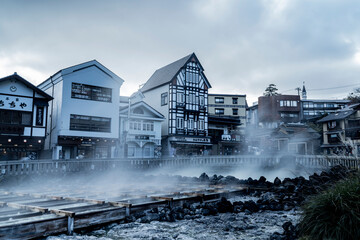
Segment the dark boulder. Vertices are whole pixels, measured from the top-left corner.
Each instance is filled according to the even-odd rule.
[[[234,210],[234,206],[231,204],[232,203],[225,198],[223,196],[220,201],[216,203],[216,206],[219,213],[233,212]]]
[[[209,177],[206,173],[202,173],[199,178],[199,179],[201,182],[205,182],[209,181]]]
[[[266,182],[266,178],[263,176],[261,176],[258,181],[260,183],[265,183]]]
[[[252,213],[257,212],[259,211],[259,207],[258,206],[254,201],[251,200],[249,201],[244,202],[244,209],[246,209],[250,211]]]
[[[281,181],[277,176],[274,180],[274,185],[276,186],[280,186],[282,182]]]

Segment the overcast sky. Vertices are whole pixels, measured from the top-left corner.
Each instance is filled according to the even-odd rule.
[[[360,1],[332,0],[269,0],[255,1],[225,0],[161,1],[143,0],[121,1],[117,0],[97,1],[36,1],[0,0],[0,77],[4,77],[15,72],[36,85],[59,70],[76,64],[95,59],[125,80],[120,91],[122,95],[128,95],[137,90],[139,85],[146,82],[155,70],[189,54],[195,52],[204,68],[206,75],[212,86],[210,93],[246,94],[250,106],[270,83],[275,83],[282,94],[296,94],[295,88],[301,87],[304,80],[308,93],[308,98],[342,99],[355,87],[360,87]]]

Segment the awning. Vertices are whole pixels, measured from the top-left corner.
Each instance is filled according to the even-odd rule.
[[[212,146],[214,144],[208,143],[198,143],[184,142],[172,142],[171,140],[171,144],[187,145],[195,145],[204,146],[204,145],[208,146]]]
[[[332,145],[328,144],[324,144],[320,146],[324,148],[339,147],[345,147],[345,145],[341,144],[334,144]]]

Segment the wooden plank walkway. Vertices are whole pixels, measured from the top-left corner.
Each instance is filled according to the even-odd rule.
[[[134,213],[159,206],[179,206],[186,202],[205,202],[217,200],[224,196],[227,197],[240,194],[246,191],[246,187],[229,188],[221,186],[211,187],[199,184],[196,187],[188,185],[188,189],[184,186],[175,192],[164,192],[154,193],[150,190],[144,193],[140,192],[130,194],[126,192],[115,195],[109,194],[109,201],[101,200],[108,197],[104,195],[99,195],[95,192],[89,192],[93,195],[91,199],[72,196],[80,194],[77,192],[73,193],[69,192],[66,195],[62,190],[63,195],[57,195],[56,192],[39,193],[33,192],[20,192],[0,191],[0,239],[28,239],[56,234],[66,232],[71,235],[75,230],[122,220]]]

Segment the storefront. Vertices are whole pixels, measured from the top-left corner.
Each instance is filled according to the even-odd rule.
[[[43,148],[46,134],[45,131],[47,124],[47,116],[48,102],[53,98],[39,89],[15,73],[15,74],[0,79],[0,160],[14,160],[35,159],[39,158]]]
[[[102,159],[111,158],[116,155],[115,150],[117,142],[117,139],[103,138],[74,137],[70,136],[59,136],[57,149],[56,149],[59,159],[80,159],[84,158],[93,159]]]
[[[211,142],[211,138],[209,137],[202,137],[176,136],[172,136],[168,138],[170,156],[195,156],[208,155],[212,145],[210,142]]]

